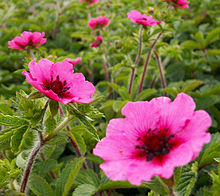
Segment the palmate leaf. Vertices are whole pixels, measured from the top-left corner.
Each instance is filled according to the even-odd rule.
[[[188,165],[181,167],[181,173],[178,181],[177,182],[175,190],[179,196],[189,196],[191,193],[193,188],[196,181],[197,176],[198,164],[197,162],[196,162],[191,165]]]
[[[57,179],[55,191],[55,196],[67,196],[70,189],[74,180],[76,177],[84,161],[84,158],[75,158],[73,162],[68,163],[62,171],[59,178]]]

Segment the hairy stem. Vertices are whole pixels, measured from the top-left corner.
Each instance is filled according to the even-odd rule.
[[[33,148],[28,160],[24,173],[21,183],[20,191],[21,193],[25,193],[26,189],[26,187],[30,174],[34,161],[38,153],[43,145],[43,138],[41,133],[39,131],[39,140],[34,147],[35,148]]]
[[[140,93],[142,91],[145,77],[147,69],[151,55],[155,45],[156,45],[156,44],[158,40],[162,34],[162,32],[160,32],[157,37],[153,43],[150,47],[150,51],[148,53],[144,66],[144,68],[140,84],[138,93]]]
[[[160,57],[156,51],[154,51],[154,52],[158,66],[160,74],[162,85],[162,86],[165,90],[166,87],[166,84],[165,79],[162,68],[161,61]],[[167,95],[165,91],[165,97]]]
[[[143,32],[143,26],[141,26],[139,33],[139,50],[135,60],[135,63],[133,64],[137,65],[139,63],[141,55],[142,49]],[[134,80],[135,74],[135,72],[136,68],[134,67],[132,67],[132,71],[130,79],[129,90],[129,94],[131,93]]]
[[[169,195],[172,196],[176,196],[176,195],[172,187],[168,187],[169,191]]]
[[[74,116],[70,115],[67,117],[65,117],[63,121],[54,129],[52,133],[44,138],[44,142],[49,141],[51,139],[61,130],[72,120]]]

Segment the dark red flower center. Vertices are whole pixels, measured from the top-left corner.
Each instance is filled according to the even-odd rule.
[[[50,81],[46,80],[44,81],[43,86],[44,90],[51,90],[55,93],[62,99],[64,97],[68,96],[69,92],[66,92],[71,88],[66,86],[67,85],[66,80],[64,82],[60,81],[59,76],[58,74],[55,81],[54,79],[53,81],[53,77],[51,75],[51,79]]]
[[[141,157],[146,157],[147,162],[148,161],[151,161],[156,157],[169,154],[169,153],[173,146],[172,138],[174,138],[174,136],[173,134],[169,134],[169,130],[167,128],[160,130],[156,129],[152,130],[153,129],[149,129],[146,134],[141,137],[140,137],[136,140],[139,141],[140,144],[136,146],[136,149],[138,149],[138,156]]]

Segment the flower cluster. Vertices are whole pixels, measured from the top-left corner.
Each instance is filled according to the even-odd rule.
[[[100,45],[103,41],[101,37],[100,36],[96,36],[96,37],[95,41],[90,44],[90,47],[96,47],[100,46]]]
[[[154,26],[162,23],[162,21],[157,21],[152,18],[152,16],[148,16],[145,14],[142,15],[141,13],[135,10],[132,10],[132,12],[128,13],[128,17],[132,22],[144,25],[145,26]]]
[[[88,24],[88,26],[92,29],[102,28],[101,29],[103,28],[109,24],[109,19],[106,17],[99,16],[96,18],[91,18]]]
[[[164,178],[170,178],[173,174],[174,168],[185,165],[196,158],[204,145],[210,141],[210,134],[205,132],[211,125],[211,118],[204,110],[195,111],[195,103],[191,97],[181,92],[172,103],[168,97],[160,97],[152,99],[150,102],[146,101],[130,102],[123,107],[122,112],[125,118],[114,119],[110,121],[107,128],[106,137],[101,140],[96,146],[94,150],[94,154],[103,158],[105,162],[100,165],[100,166],[108,177],[113,180],[129,180],[132,184],[139,185],[144,181],[149,181],[153,176],[158,175]]]
[[[180,9],[189,8],[188,4],[191,3],[189,1],[185,0],[162,0],[164,1],[171,5],[171,8],[174,8],[175,7]]]
[[[67,104],[71,102],[89,103],[94,100],[90,97],[95,93],[95,87],[90,82],[86,81],[84,76],[80,73],[73,73],[73,66],[81,61],[81,58],[78,58],[74,60],[66,59],[62,62],[53,63],[53,62],[46,59],[42,59],[37,64],[36,59],[30,62],[29,65],[30,73],[26,71],[22,73],[26,78],[29,83],[43,94],[44,94],[48,97],[64,104]]]
[[[26,49],[28,47],[35,48],[45,43],[47,39],[45,38],[43,38],[45,34],[43,31],[43,33],[35,32],[30,32],[24,31],[19,38],[19,36],[16,37],[12,40],[8,42],[9,46],[9,48],[16,49]]]

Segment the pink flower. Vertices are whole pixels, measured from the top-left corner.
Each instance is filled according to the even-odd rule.
[[[97,3],[99,1],[97,0],[80,0],[82,3],[83,1],[89,3],[90,7],[93,3]]]
[[[88,24],[88,25],[91,29],[102,28],[108,25],[109,21],[110,20],[106,17],[98,16],[100,17],[95,18],[91,18]]]
[[[91,82],[85,81],[85,78],[82,73],[73,73],[73,65],[81,61],[81,57],[74,60],[66,59],[62,62],[58,62],[54,64],[54,63],[46,59],[43,59],[36,63],[36,59],[30,62],[29,65],[30,73],[24,70],[22,73],[26,78],[29,83],[43,94],[44,94],[48,97],[64,104],[67,104],[71,102],[88,103],[94,100],[90,97],[95,93],[95,88]]]
[[[194,111],[196,106],[192,98],[184,93],[180,93],[172,103],[168,97],[161,97],[155,98],[150,101],[129,102],[123,107],[122,112],[125,118],[114,119],[110,121],[107,128],[106,137],[101,140],[96,146],[94,150],[94,154],[103,158],[105,162],[100,165],[101,168],[110,179],[115,180],[129,180],[131,184],[139,185],[144,181],[149,181],[156,175],[165,178],[170,178],[173,174],[174,168],[185,165],[196,158],[204,145],[210,141],[210,133],[206,133],[206,130],[211,126],[211,119],[207,112],[203,110]]]
[[[165,1],[169,4],[171,4],[171,8],[174,8],[175,7],[180,9],[189,8],[188,4],[191,3],[189,1],[185,0],[162,0]]]
[[[154,26],[158,24],[160,24],[163,22],[161,21],[157,21],[152,18],[152,16],[148,16],[145,14],[142,15],[141,13],[135,10],[132,10],[132,12],[128,13],[128,17],[132,22],[144,25],[145,26]]]
[[[101,37],[99,36],[97,36],[95,41],[90,44],[90,47],[96,47],[100,46],[100,45],[103,41]]]
[[[24,31],[21,35],[21,37],[18,36],[16,37],[12,40],[8,42],[9,46],[8,48],[19,49],[24,49],[28,46],[35,48],[45,43],[47,39],[45,38],[43,38],[45,34],[43,31],[43,33],[35,32],[30,32]]]
[[[73,60],[68,58],[65,59],[65,62],[66,60],[69,64],[70,62],[73,66],[79,63],[79,61],[80,63],[82,59],[83,58],[79,57]]]
[[[188,4],[190,3],[186,0],[171,0],[177,4],[177,8],[184,9],[185,8],[189,8]]]

